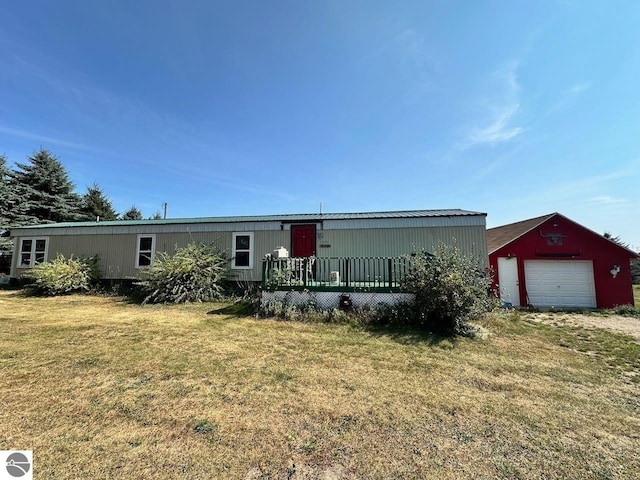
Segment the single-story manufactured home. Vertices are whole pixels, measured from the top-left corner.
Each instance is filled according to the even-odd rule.
[[[490,266],[494,273],[494,284],[503,302],[514,306],[596,308],[611,308],[618,305],[633,305],[634,301],[631,280],[630,260],[639,257],[636,253],[596,233],[558,213],[546,215],[486,230]]]
[[[374,277],[384,284],[387,273],[361,262],[356,266],[343,262],[348,271],[341,271],[329,259],[360,258],[395,258],[424,249],[430,250],[439,243],[456,244],[464,253],[477,256],[486,266],[486,214],[456,209],[357,213],[319,213],[156,220],[79,222],[50,224],[11,228],[15,244],[10,276],[17,279],[36,264],[54,258],[58,255],[81,257],[97,256],[103,279],[126,279],[139,277],[141,271],[152,265],[157,252],[173,253],[176,248],[192,242],[216,243],[229,254],[232,278],[243,281],[259,282],[265,279],[265,256],[278,252],[276,256],[313,259],[303,265],[314,278],[331,274],[336,287],[347,279],[354,281]],[[299,269],[303,262],[290,264]]]

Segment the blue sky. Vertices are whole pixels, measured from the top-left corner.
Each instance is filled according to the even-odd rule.
[[[457,208],[486,212],[489,228],[557,211],[599,233],[609,231],[640,249],[640,1],[374,1],[212,1],[79,1],[4,2],[0,7],[0,149],[13,164],[43,146],[61,159],[80,193],[97,181],[120,212],[135,204],[149,217],[167,202],[169,217],[213,216],[316,212],[322,203],[324,212]]]

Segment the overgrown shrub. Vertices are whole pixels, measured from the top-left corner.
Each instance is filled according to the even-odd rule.
[[[614,307],[613,312],[616,314],[623,316],[636,317],[640,318],[640,308],[633,305],[619,305]]]
[[[415,305],[411,302],[400,302],[392,305],[386,304],[378,305],[377,308],[367,311],[361,313],[363,324],[375,326],[382,326],[406,328],[410,328],[415,326],[418,318],[416,314]]]
[[[220,250],[217,245],[209,245],[201,243],[190,243],[185,247],[177,248],[173,257],[164,252],[157,253],[153,266],[143,273],[144,279],[135,284],[141,289],[144,297],[144,303],[178,303],[216,301],[224,295],[224,283],[228,275],[228,262],[226,253]]]
[[[52,296],[81,291],[86,291],[90,290],[92,283],[99,278],[99,272],[97,256],[85,259],[75,258],[73,256],[66,258],[59,253],[54,260],[37,264],[29,272],[25,274],[25,280],[27,280],[27,287],[32,293]]]
[[[466,256],[455,246],[439,244],[433,253],[423,252],[410,257],[411,266],[403,282],[404,289],[415,295],[413,326],[444,335],[465,335],[470,333],[469,321],[480,317],[496,306],[495,298],[489,294],[491,280],[484,270],[484,266],[474,257]],[[406,310],[402,310],[402,322],[406,321]]]
[[[298,305],[290,301],[285,296],[285,300],[276,299],[272,299],[259,305],[258,312],[258,316],[264,318],[274,317],[280,319],[288,321],[298,321],[312,323],[350,323],[357,324],[361,323],[357,312],[349,313],[336,308],[325,310],[319,309],[315,301],[312,300],[308,303]]]

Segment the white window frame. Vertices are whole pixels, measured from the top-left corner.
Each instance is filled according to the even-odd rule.
[[[156,234],[137,234],[136,246],[135,269],[141,269],[150,268],[154,263],[156,247]],[[142,250],[141,252],[140,245],[142,238],[151,238],[151,250]],[[150,265],[140,265],[139,261],[141,254],[148,253],[146,252],[150,253]]]
[[[232,257],[231,268],[239,270],[248,270],[253,269],[254,247],[254,232],[232,232]],[[249,257],[249,266],[237,266],[236,261],[237,253],[243,253],[248,251]],[[244,236],[249,236],[249,249],[237,249],[237,237],[241,237]]]
[[[36,247],[37,241],[45,241],[45,245],[43,261],[45,263],[48,259],[49,237],[21,237],[18,247],[18,251],[17,268],[33,268],[36,264],[42,262],[36,262]],[[23,241],[32,241],[31,248],[29,251],[29,260],[28,264],[23,264],[22,258],[23,254]]]

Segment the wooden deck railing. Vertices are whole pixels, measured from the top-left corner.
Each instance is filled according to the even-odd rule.
[[[263,261],[263,288],[272,290],[297,289],[324,290],[363,290],[400,291],[400,282],[404,279],[408,266],[408,260],[403,257],[351,257],[347,258],[339,257],[296,257],[275,259],[267,257]]]

